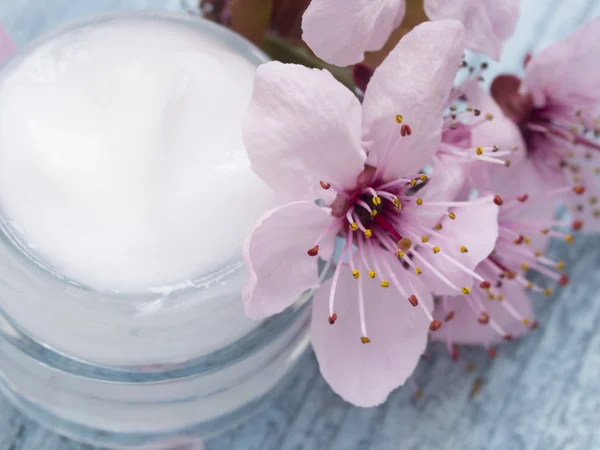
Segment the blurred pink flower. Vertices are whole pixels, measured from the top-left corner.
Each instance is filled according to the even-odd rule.
[[[558,226],[569,226],[568,222],[555,220],[555,206],[551,198],[562,191],[573,191],[580,195],[584,192],[582,186],[545,190],[532,164],[523,164],[519,174],[521,195],[502,198],[498,196],[499,210],[499,236],[492,253],[474,269],[484,290],[474,290],[469,296],[441,296],[435,310],[434,318],[446,322],[439,332],[432,336],[434,340],[446,342],[454,357],[458,356],[455,344],[482,345],[488,348],[503,341],[512,340],[537,327],[528,293],[530,291],[551,294],[552,288],[543,288],[525,279],[525,273],[529,270],[535,271],[553,280],[563,287],[569,282],[568,277],[563,272],[565,262],[553,260],[543,255],[549,238],[556,237],[572,242],[574,236],[552,229]],[[574,228],[578,229],[579,225],[575,223]]]
[[[528,60],[523,80],[511,75],[501,75],[492,83],[492,94],[506,115],[518,125],[526,146],[526,157],[533,165],[543,184],[549,188],[564,184],[583,185],[586,190],[584,197],[568,194],[565,198],[576,218],[584,222],[587,230],[600,231],[600,145],[596,139],[600,134],[600,123],[597,117],[600,100],[600,78],[597,71],[600,58],[600,46],[596,45],[600,37],[600,17],[582,26],[565,39],[551,46]]]
[[[15,46],[12,40],[8,34],[3,28],[0,23],[0,65],[15,51]]]
[[[257,318],[275,314],[289,306],[305,291],[317,287],[313,302],[312,341],[323,376],[339,395],[358,406],[373,406],[380,403],[411,374],[426,346],[428,330],[437,330],[442,323],[432,318],[431,290],[443,293],[469,293],[473,282],[472,269],[489,254],[496,239],[497,208],[488,197],[474,203],[448,202],[462,183],[447,177],[445,170],[429,179],[419,171],[430,162],[441,138],[442,115],[462,53],[464,38],[463,27],[456,20],[422,24],[407,35],[374,74],[362,104],[326,71],[272,62],[259,67],[253,93],[244,124],[244,138],[253,170],[276,191],[291,202],[266,213],[245,243],[244,256],[250,275],[243,294],[247,315]],[[332,279],[320,287],[316,255],[329,260],[337,237],[346,243]],[[447,214],[455,225],[443,231],[436,224]]]
[[[318,57],[329,63],[341,66],[346,66],[363,61],[366,51],[373,51],[381,49],[392,33],[401,23],[405,15],[406,7],[406,0],[312,0],[303,17],[302,27],[304,40]],[[425,12],[430,20],[456,19],[462,22],[465,28],[467,47],[476,52],[485,53],[495,59],[499,59],[502,51],[503,43],[514,31],[519,12],[519,0],[424,0]]]

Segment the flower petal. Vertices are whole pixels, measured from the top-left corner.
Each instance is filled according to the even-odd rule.
[[[519,128],[511,119],[507,117],[491,96],[485,92],[477,82],[467,82],[461,87],[469,103],[473,107],[480,110],[484,114],[492,114],[493,119],[482,123],[471,130],[471,143],[473,147],[481,146],[486,147],[498,147],[499,151],[511,151],[510,156],[502,159],[510,159],[511,165],[507,167],[483,162],[476,162],[471,165],[471,169],[479,173],[477,180],[479,185],[477,187],[481,190],[491,190],[500,195],[510,193],[509,189],[517,183],[508,183],[517,175],[525,161],[527,153],[526,146]]]
[[[519,0],[425,0],[424,5],[427,16],[432,20],[455,19],[463,23],[465,28],[467,47],[474,52],[486,54],[498,61],[501,55],[504,41],[514,33],[519,14]]]
[[[332,326],[328,323],[329,311],[328,302],[331,280],[317,290],[313,301],[312,330],[312,341],[322,375],[336,393],[346,400],[358,406],[369,407],[383,403],[392,391],[403,384],[412,373],[426,347],[429,321],[420,309],[412,306],[407,299],[401,298],[393,288],[383,289],[375,279],[362,279],[365,298],[365,313],[368,336],[372,341],[367,344],[362,344],[358,300],[358,283],[345,267],[341,272],[336,294],[335,311],[339,318]],[[401,269],[397,275],[408,291],[408,281],[415,287],[414,293],[431,311],[432,299],[425,286],[413,275]]]
[[[12,40],[8,34],[3,28],[0,23],[0,66],[15,50],[15,46]]]
[[[600,58],[600,48],[597,44],[600,40],[600,18],[596,18],[582,26],[566,38],[552,45],[533,57],[527,66],[523,81],[523,88],[533,95],[535,107],[543,107],[550,101],[554,103],[576,107],[584,107],[600,101],[600,79],[597,75],[597,63]]]
[[[272,189],[292,200],[321,198],[328,194],[331,200],[332,191],[323,191],[319,184],[321,180],[336,184],[343,188],[354,187],[357,175],[363,170],[366,155],[360,145],[360,104],[357,98],[328,72],[298,65],[270,62],[258,67],[252,98],[243,123],[244,140],[253,169]]]
[[[504,335],[497,331],[489,324],[481,324],[478,320],[480,316],[468,305],[466,297],[448,297],[447,301],[448,311],[444,308],[443,299],[437,306],[433,317],[442,322],[450,310],[454,313],[454,317],[443,325],[436,333],[432,333],[432,340],[462,345],[480,345],[487,347],[504,342]],[[505,334],[509,334],[516,338],[526,334],[530,329],[508,312],[506,305],[512,307],[522,316],[533,322],[534,313],[527,292],[514,280],[504,282],[503,287],[494,291],[503,295],[503,301],[490,301],[486,299],[473,298],[473,301],[477,301],[489,315],[491,319],[503,330]]]
[[[394,29],[400,25],[405,12],[405,0],[312,0],[303,17],[302,27],[303,31],[302,38],[318,57],[329,63],[340,66],[346,66],[360,62],[364,59],[365,51],[379,50],[387,40]]]
[[[333,219],[328,209],[318,207],[312,202],[297,202],[284,205],[267,212],[261,219],[244,244],[244,259],[249,272],[249,277],[243,291],[246,314],[252,318],[262,318],[281,312],[295,301],[306,290],[317,287],[319,283],[317,263],[318,259],[307,254],[307,250],[311,249],[320,235],[332,224]],[[332,232],[321,241],[319,254],[326,258],[331,257],[336,233]]]
[[[406,35],[375,72],[369,84],[363,104],[363,140],[370,143],[368,161],[373,165],[385,164],[384,178],[391,179],[400,176],[412,176],[429,163],[441,139],[442,113],[446,105],[464,48],[464,29],[458,21],[438,21],[419,25]],[[402,123],[410,126],[412,133],[408,136],[401,137],[400,129],[396,119],[397,114],[403,116]]]
[[[498,235],[498,208],[492,201],[492,197],[485,197],[468,203],[467,206],[454,209],[455,219],[445,218],[441,223],[443,227],[438,233],[444,237],[430,236],[430,242],[440,248],[440,253],[433,253],[429,247],[421,247],[418,252],[447,279],[456,287],[450,286],[429,268],[423,267],[423,274],[421,275],[434,294],[445,295],[456,295],[458,289],[465,287],[470,289],[473,283],[473,279],[471,275],[459,267],[458,263],[471,271],[493,251]]]

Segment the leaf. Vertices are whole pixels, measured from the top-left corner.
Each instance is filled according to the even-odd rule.
[[[232,23],[231,28],[257,45],[261,45],[265,34],[269,27],[273,10],[273,0],[231,0],[230,11]]]

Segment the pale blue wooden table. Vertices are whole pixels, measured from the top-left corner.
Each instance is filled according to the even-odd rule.
[[[600,237],[585,237],[571,246],[556,243],[552,249],[557,259],[566,259],[571,265],[571,284],[551,298],[535,298],[539,318],[543,326],[524,340],[503,346],[494,360],[490,360],[484,351],[472,350],[464,352],[465,360],[455,364],[440,347],[432,347],[429,358],[422,361],[415,378],[425,395],[421,400],[416,400],[410,387],[400,389],[392,395],[387,403],[376,409],[358,409],[346,404],[331,391],[319,374],[314,357],[307,358],[302,371],[284,392],[248,423],[221,437],[207,442],[208,450],[348,450],[352,449],[397,450],[420,449],[477,450],[481,449],[500,450],[598,450],[600,444]],[[516,36],[509,42],[502,65],[502,70],[519,71],[526,52],[537,50],[566,35],[580,24],[600,14],[600,0],[522,0],[522,16]],[[0,20],[17,42],[21,44],[67,20],[95,12],[118,8],[179,9],[180,0],[0,0]],[[45,430],[26,418],[0,396],[0,450],[76,450],[93,448],[75,443]],[[472,391],[477,379],[484,383],[476,396]],[[474,371],[467,370],[468,361],[476,366]]]

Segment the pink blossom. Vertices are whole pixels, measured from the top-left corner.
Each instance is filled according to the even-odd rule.
[[[449,202],[462,183],[448,182],[449,171],[441,171],[430,179],[419,171],[430,162],[441,140],[442,116],[460,60],[464,38],[463,27],[457,21],[439,21],[418,26],[404,38],[374,74],[362,106],[354,95],[325,71],[272,62],[258,68],[253,94],[244,123],[244,140],[254,172],[290,202],[266,213],[245,243],[244,256],[250,275],[243,294],[247,315],[258,318],[274,314],[291,305],[304,291],[316,288],[313,305],[312,340],[322,374],[335,391],[345,399],[360,406],[378,405],[411,374],[426,346],[428,330],[438,330],[442,322],[432,319],[431,289],[443,293],[471,292],[474,267],[491,252],[497,231],[497,208],[488,197],[473,203]],[[345,242],[341,256],[332,278],[319,288],[318,257],[329,260],[336,238]],[[442,230],[438,221],[445,215],[456,225]],[[471,252],[461,252],[461,246],[468,246]]]
[[[345,66],[357,63],[363,60],[365,51],[378,51],[388,39],[393,30],[399,26],[404,18],[406,7],[405,0],[312,0],[303,17],[303,38],[316,55],[327,62],[341,66]],[[425,12],[431,21],[452,19],[461,21],[465,26],[467,47],[473,51],[486,53],[495,59],[499,59],[502,51],[503,43],[514,31],[519,11],[519,0],[424,0]]]
[[[581,196],[582,186],[543,190],[537,174],[531,164],[525,164],[519,173],[521,194],[506,198],[496,197],[500,205],[498,218],[499,224],[499,236],[492,253],[478,265],[475,271],[480,277],[482,290],[474,290],[469,296],[440,296],[434,315],[436,319],[445,322],[439,333],[433,334],[433,339],[447,343],[449,350],[456,359],[458,355],[455,344],[482,345],[488,348],[503,341],[510,341],[537,327],[529,297],[529,291],[552,295],[552,289],[528,280],[524,275],[531,270],[548,278],[563,287],[570,281],[564,272],[564,262],[553,260],[543,255],[549,238],[557,237],[572,243],[573,235],[552,229],[558,226],[569,226],[568,222],[555,220],[554,204],[550,199],[561,191],[574,191]]]
[[[600,145],[596,139],[600,134],[600,123],[596,116],[600,99],[600,79],[597,72],[597,65],[600,58],[600,48],[597,44],[600,37],[600,17],[581,27],[571,35],[529,59],[522,81],[513,75],[500,75],[492,85],[492,94],[507,116],[517,124],[526,144],[526,159],[532,163],[544,185],[550,188],[568,183],[585,186],[585,195],[579,197],[569,193],[565,198],[576,218],[584,222],[586,229],[600,231]]]
[[[15,47],[13,42],[9,35],[3,28],[0,23],[0,65],[15,51]]]

